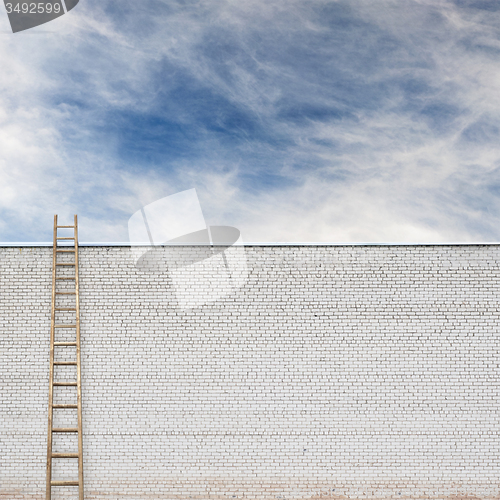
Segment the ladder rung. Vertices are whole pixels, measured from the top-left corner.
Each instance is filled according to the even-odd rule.
[[[75,226],[73,225],[60,225],[62,226],[57,226],[57,228],[75,228]]]
[[[73,433],[78,432],[78,428],[54,428],[53,427],[52,432],[61,433]]]
[[[78,458],[80,454],[76,453],[52,453],[52,458]]]
[[[77,404],[53,404],[52,407],[56,409],[76,409],[78,408]]]
[[[55,311],[76,311],[76,308],[55,308]]]
[[[51,481],[51,486],[79,486],[79,481]]]
[[[60,240],[73,240],[76,238],[72,237],[58,237],[55,239]]]
[[[77,343],[75,342],[54,342],[54,346],[77,346]]]
[[[71,294],[75,295],[77,293],[75,292],[55,292],[56,295],[71,295]]]
[[[74,250],[56,250],[56,252],[61,253],[66,253],[70,252],[73,253],[76,251]]]
[[[77,362],[69,361],[54,361],[53,365],[77,365]]]
[[[56,263],[56,266],[75,266],[75,263]]]
[[[74,280],[76,279],[76,275],[75,277],[57,277],[54,279],[59,280]]]
[[[76,328],[76,325],[54,325],[54,328]]]
[[[62,382],[53,382],[53,385],[56,386],[77,386],[77,382],[68,381],[64,381]]]

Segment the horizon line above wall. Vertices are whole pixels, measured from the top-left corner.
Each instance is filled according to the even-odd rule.
[[[297,247],[332,246],[332,247],[343,246],[483,246],[500,245],[500,242],[245,242],[238,246],[250,247],[253,246],[274,246]],[[173,243],[157,244],[151,245],[150,241],[132,245],[128,242],[79,242],[79,246],[93,247],[108,246],[126,247],[137,246],[207,246],[205,243]],[[53,242],[0,242],[0,248],[5,247],[52,247]],[[212,243],[209,246],[227,246],[227,243]]]

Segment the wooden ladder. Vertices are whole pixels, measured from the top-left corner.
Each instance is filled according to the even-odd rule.
[[[79,500],[84,500],[83,467],[82,412],[81,393],[80,329],[79,312],[79,278],[78,255],[78,238],[77,215],[74,215],[74,226],[58,226],[56,214],[54,217],[53,248],[52,291],[50,346],[49,397],[48,420],[47,463],[46,500],[51,500],[52,486],[79,486]],[[52,480],[52,459],[78,459],[78,480]],[[53,433],[78,433],[78,452],[72,453],[59,453],[53,451]],[[77,409],[77,427],[53,427],[53,410],[63,411]],[[54,388],[60,386],[75,387],[77,404],[53,404]],[[71,365],[76,366],[76,380],[64,381],[54,380],[54,366]],[[59,357],[54,360],[54,349],[59,347],[75,347],[74,353],[71,360],[59,361]],[[58,311],[75,311],[75,321],[71,324],[59,324],[56,320]],[[61,329],[70,329],[65,332],[75,331],[75,338],[58,341],[55,333]],[[57,237],[58,228],[74,228],[74,237]],[[58,291],[58,285],[66,282],[75,281],[75,290]],[[70,255],[74,253],[74,260],[70,262],[58,262],[57,256]],[[58,271],[74,267],[75,274],[68,276],[67,271],[63,277],[58,276]],[[74,241],[73,245],[57,245],[62,240]],[[68,303],[74,295],[75,303]]]

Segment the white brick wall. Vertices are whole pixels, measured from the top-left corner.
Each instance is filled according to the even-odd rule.
[[[86,500],[145,499],[310,499],[500,499],[499,305],[500,245],[416,246],[246,247],[249,281],[232,295],[196,309],[180,311],[167,274],[140,273],[133,267],[126,247],[83,247],[80,251],[83,416]],[[46,449],[52,249],[40,248],[0,248],[0,499],[44,499]],[[76,488],[54,488],[54,499],[73,499]],[[58,435],[60,449],[77,449]],[[64,479],[71,471],[56,470]]]

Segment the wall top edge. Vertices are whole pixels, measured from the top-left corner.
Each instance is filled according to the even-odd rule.
[[[485,246],[500,245],[500,242],[247,242],[234,245],[248,247],[254,246],[271,247],[277,246],[284,247],[303,247],[326,246],[336,247],[337,246]],[[53,247],[53,242],[0,242],[0,248],[17,247]],[[131,247],[130,242],[79,242],[78,247]],[[152,246],[208,246],[204,243],[175,243],[173,244],[161,244]],[[212,246],[226,246],[231,245],[228,243],[216,243]],[[151,246],[150,242],[142,244],[135,244],[132,246]],[[58,247],[70,246],[72,245],[58,245]]]

